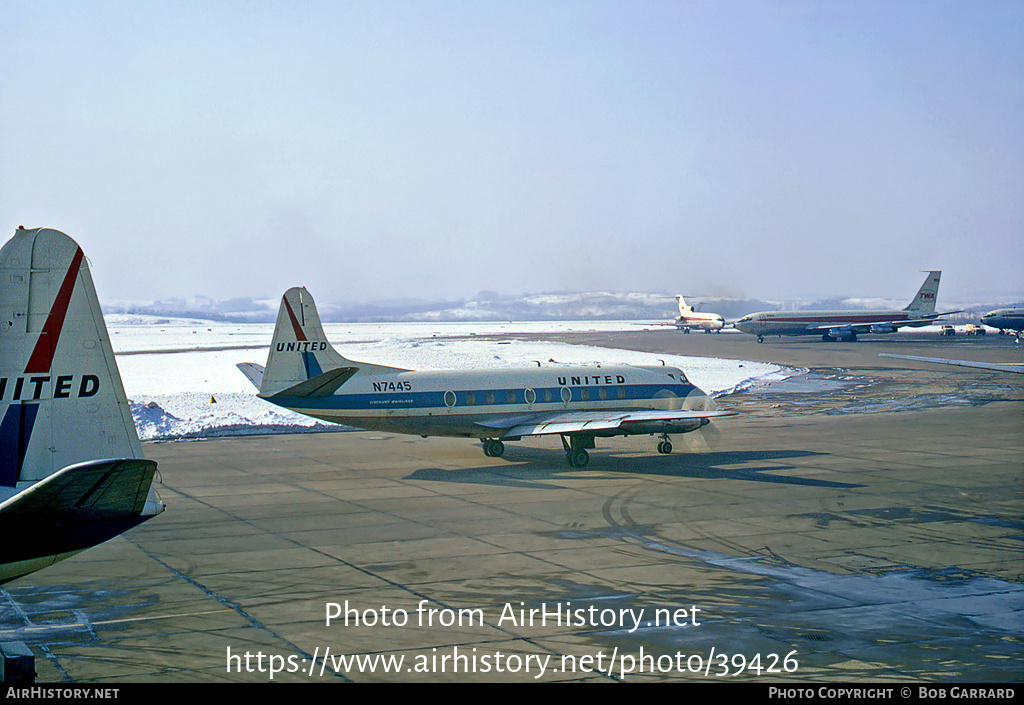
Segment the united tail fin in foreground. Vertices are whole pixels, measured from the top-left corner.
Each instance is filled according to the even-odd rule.
[[[0,251],[0,447],[0,529],[7,538],[0,545],[0,583],[39,569],[102,542],[163,511],[151,488],[156,463],[144,459],[83,250],[70,237],[54,229],[19,229]]]

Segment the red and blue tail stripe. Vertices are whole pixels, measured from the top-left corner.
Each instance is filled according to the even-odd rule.
[[[307,380],[320,375],[323,371],[313,352],[301,352]],[[298,341],[307,341],[308,339],[286,297],[283,300],[291,322],[295,336]]]
[[[0,422],[0,486],[15,487],[19,479],[39,407],[37,401],[17,402],[12,400]],[[78,247],[24,370],[24,374],[49,374],[58,343],[84,256],[82,249]]]

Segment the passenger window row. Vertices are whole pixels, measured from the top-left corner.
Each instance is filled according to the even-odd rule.
[[[535,390],[528,388],[523,391],[521,396],[517,394],[516,390],[500,390],[468,391],[464,393],[464,402],[468,407],[480,404],[491,405],[498,403],[514,404],[524,402],[531,405],[535,403],[540,399],[543,403],[550,403],[554,401],[554,390],[550,388],[541,389],[539,395]],[[597,388],[585,387],[577,387],[575,392],[567,387],[561,387],[559,397],[562,402],[568,402],[574,399],[586,401],[591,399],[593,393],[592,389],[596,389],[597,398],[601,400],[609,399],[609,391],[607,387],[602,386]],[[457,404],[457,394],[450,390],[445,392],[444,399],[446,406],[453,407]],[[621,385],[614,388],[614,392],[618,399],[626,399],[625,388]]]

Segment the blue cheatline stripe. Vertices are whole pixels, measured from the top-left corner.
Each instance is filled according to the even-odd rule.
[[[9,406],[0,425],[0,486],[9,487],[15,487],[19,477],[37,414],[38,410],[38,404],[26,404],[22,403]]]
[[[296,408],[325,411],[387,409],[412,409],[423,410],[447,408],[444,399],[445,391],[416,392],[412,391],[357,394],[340,394],[319,398],[293,397],[280,397],[267,400],[286,408]],[[617,394],[617,385],[609,385],[605,387],[608,393],[605,400],[600,399],[597,386],[579,387],[568,387],[572,393],[571,403],[582,403],[581,389],[588,389],[590,393],[589,403],[612,402],[625,402],[652,399],[659,391],[669,391],[682,398],[696,388],[692,385],[639,384],[635,385],[621,385],[626,391],[625,397],[620,399]],[[501,406],[526,406],[522,388],[513,389],[515,400],[511,405],[507,399],[508,388],[485,390],[453,390],[457,398],[456,409],[484,410]],[[551,387],[552,401],[548,402],[543,401],[544,388],[534,388],[538,398],[534,405],[561,404],[561,387]],[[467,391],[472,391],[475,396],[475,403],[471,405],[466,402]],[[486,402],[487,391],[493,392],[495,401],[492,405]]]
[[[323,373],[322,370],[314,354],[310,352],[303,352],[302,356],[305,368],[307,379],[310,379]]]

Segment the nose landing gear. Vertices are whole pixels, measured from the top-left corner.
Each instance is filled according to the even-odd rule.
[[[657,447],[659,453],[664,454],[670,454],[673,448],[671,443],[667,434],[663,434],[659,443]]]

